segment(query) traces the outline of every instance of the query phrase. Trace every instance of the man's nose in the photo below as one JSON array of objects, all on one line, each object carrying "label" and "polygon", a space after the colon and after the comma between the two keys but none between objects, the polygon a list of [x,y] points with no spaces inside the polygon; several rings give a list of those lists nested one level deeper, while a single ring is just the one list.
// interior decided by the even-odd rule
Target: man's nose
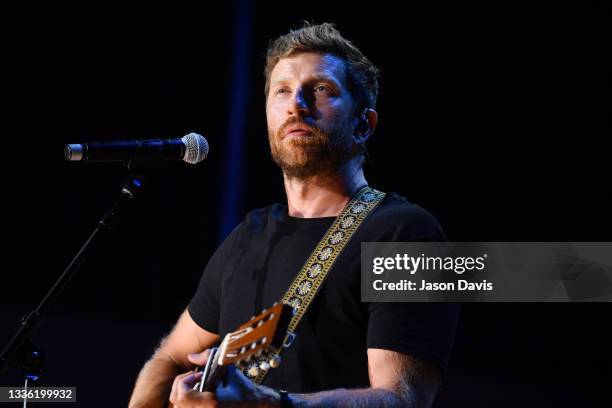
[{"label": "man's nose", "polygon": [[309,114],[309,110],[308,103],[306,96],[303,89],[298,89],[295,93],[293,98],[292,98],[288,113],[291,115],[306,116]]}]

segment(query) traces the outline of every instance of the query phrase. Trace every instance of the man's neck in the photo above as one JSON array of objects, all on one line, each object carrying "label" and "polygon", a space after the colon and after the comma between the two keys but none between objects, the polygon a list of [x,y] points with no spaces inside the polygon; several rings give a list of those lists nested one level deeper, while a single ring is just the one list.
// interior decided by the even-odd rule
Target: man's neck
[{"label": "man's neck", "polygon": [[317,175],[303,179],[291,178],[284,174],[284,182],[288,204],[288,214],[293,217],[302,218],[313,218],[337,216],[350,200],[352,195],[367,184],[361,165],[360,158],[356,157],[343,165],[339,171],[331,175]]}]

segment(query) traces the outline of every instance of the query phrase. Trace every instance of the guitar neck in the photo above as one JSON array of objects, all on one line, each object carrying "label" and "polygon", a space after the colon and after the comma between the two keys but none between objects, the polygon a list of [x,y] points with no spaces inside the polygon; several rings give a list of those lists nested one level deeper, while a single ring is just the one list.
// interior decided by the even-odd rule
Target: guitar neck
[{"label": "guitar neck", "polygon": [[227,366],[221,365],[219,363],[219,359],[221,355],[219,352],[219,348],[215,347],[211,350],[207,364],[203,369],[203,376],[200,382],[194,387],[200,391],[214,391],[227,370]]}]

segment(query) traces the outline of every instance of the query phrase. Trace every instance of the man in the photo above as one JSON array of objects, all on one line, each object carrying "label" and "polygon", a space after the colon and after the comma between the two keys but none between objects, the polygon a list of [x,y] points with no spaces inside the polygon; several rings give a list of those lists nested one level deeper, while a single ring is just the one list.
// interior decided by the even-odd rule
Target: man
[{"label": "man", "polygon": [[192,372],[194,365],[205,365],[210,348],[229,332],[281,298],[323,235],[354,194],[367,184],[362,168],[366,142],[376,128],[378,117],[374,109],[378,92],[378,69],[330,24],[304,27],[274,40],[268,51],[266,70],[266,112],[272,157],[282,170],[288,206],[278,204],[251,212],[218,249],[207,265],[196,294],[170,334],[140,372],[130,403],[131,408],[165,406],[169,395],[174,407],[263,406],[424,407],[432,405],[450,351],[458,312],[452,305],[409,303],[360,303],[360,242],[379,241],[446,240],[442,229],[429,213],[395,194],[389,194],[361,225],[330,271],[325,282],[296,330],[297,335],[291,346],[284,351],[282,364],[269,372],[262,385],[256,385],[236,369],[230,370],[224,384],[213,393],[191,390],[200,375]]}]

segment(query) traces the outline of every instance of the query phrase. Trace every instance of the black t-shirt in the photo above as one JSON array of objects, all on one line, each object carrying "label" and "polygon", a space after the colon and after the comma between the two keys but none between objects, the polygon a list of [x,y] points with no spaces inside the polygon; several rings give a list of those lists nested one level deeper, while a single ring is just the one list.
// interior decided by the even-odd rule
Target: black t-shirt
[{"label": "black t-shirt", "polygon": [[[401,352],[435,362],[443,371],[446,366],[454,337],[458,314],[458,305],[443,303],[361,303],[360,298],[360,243],[376,241],[445,241],[447,237],[432,214],[392,192],[363,223],[336,262],[296,330],[297,335],[291,346],[283,352],[281,365],[268,373],[263,384],[293,392],[311,392],[329,389],[368,387],[367,348],[379,348]],[[204,329],[223,336],[282,298],[292,281],[335,218],[297,218],[288,216],[286,207],[280,203],[265,208],[252,211],[221,245],[209,261],[188,310],[193,320]]]}]

